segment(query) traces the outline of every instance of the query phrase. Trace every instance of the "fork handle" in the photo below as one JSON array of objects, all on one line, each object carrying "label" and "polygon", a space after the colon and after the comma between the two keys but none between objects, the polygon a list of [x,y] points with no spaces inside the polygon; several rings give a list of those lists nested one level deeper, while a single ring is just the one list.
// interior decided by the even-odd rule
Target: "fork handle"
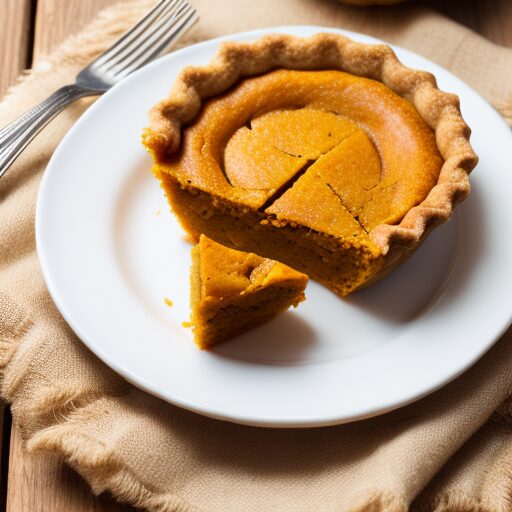
[{"label": "fork handle", "polygon": [[0,179],[13,162],[32,139],[41,131],[43,127],[67,105],[82,97],[99,94],[102,92],[86,88],[74,84],[60,88],[45,100],[8,125],[0,131]]}]

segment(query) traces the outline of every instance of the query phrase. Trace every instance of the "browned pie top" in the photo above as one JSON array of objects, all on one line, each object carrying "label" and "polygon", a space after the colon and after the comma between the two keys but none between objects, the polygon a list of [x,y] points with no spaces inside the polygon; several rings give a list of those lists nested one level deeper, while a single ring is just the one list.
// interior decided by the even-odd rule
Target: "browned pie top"
[{"label": "browned pie top", "polygon": [[192,125],[184,129],[181,150],[168,160],[159,163],[159,170],[175,175],[182,184],[206,191],[227,200],[266,212],[270,217],[284,223],[297,222],[310,228],[337,236],[363,235],[379,224],[399,222],[409,209],[421,202],[436,183],[443,161],[437,148],[434,134],[410,103],[379,82],[340,71],[304,71],[278,70],[257,77],[244,80],[225,94],[206,101],[203,109]]},{"label": "browned pie top", "polygon": [[[320,33],[306,38],[282,34],[270,34],[255,41],[222,43],[212,61],[206,65],[185,68],[179,74],[168,96],[149,110],[149,126],[143,131],[143,142],[155,161],[154,171],[165,186],[167,172],[179,179],[181,186],[212,191],[225,204],[230,201],[246,210],[258,207],[261,222],[270,221],[275,225],[294,223],[293,217],[308,226],[324,226],[329,233],[339,232],[339,219],[343,216],[361,229],[391,262],[418,246],[431,229],[447,220],[457,204],[470,193],[469,174],[479,161],[469,142],[471,131],[461,116],[458,96],[439,90],[432,74],[404,66],[388,45],[359,43],[335,33]],[[381,180],[369,190],[359,184],[357,194],[350,190],[350,201],[323,175],[329,159],[334,160],[335,154],[321,154],[317,159],[282,146],[264,145],[255,121],[268,113],[274,113],[275,126],[286,124],[286,117],[298,121],[289,111],[314,110],[332,114],[346,120],[347,130],[352,121],[363,133],[357,132],[360,139],[367,137],[380,159]],[[294,143],[305,139],[324,145],[320,124],[308,111],[300,120],[301,129],[294,132],[304,134],[312,123],[311,137],[294,138]],[[257,184],[253,183],[247,159],[253,167],[266,152],[270,155],[254,176],[262,177]],[[339,151],[357,146],[355,133],[331,149]],[[294,196],[309,200],[311,205],[324,203],[324,209],[300,207]],[[269,119],[262,131],[274,134],[281,130],[267,129],[272,123]],[[244,125],[257,135],[249,137],[243,130]],[[359,173],[354,167],[343,164],[343,168]],[[298,169],[303,157],[308,162]],[[275,188],[281,179],[286,183]],[[292,159],[282,158],[287,153]]]}]

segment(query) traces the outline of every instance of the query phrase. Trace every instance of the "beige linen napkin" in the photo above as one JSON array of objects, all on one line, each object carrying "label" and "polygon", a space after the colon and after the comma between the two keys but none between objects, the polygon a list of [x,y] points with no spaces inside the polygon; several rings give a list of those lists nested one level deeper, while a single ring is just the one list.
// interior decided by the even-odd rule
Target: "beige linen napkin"
[{"label": "beige linen napkin", "polygon": [[[486,356],[464,375],[426,399],[386,415],[349,425],[309,430],[277,430],[239,426],[202,417],[164,403],[134,388],[99,361],[82,345],[59,315],[46,290],[34,249],[34,209],[39,180],[54,148],[91,100],[82,100],[66,110],[29,146],[0,184],[0,330],[1,396],[12,405],[13,417],[30,450],[58,452],[87,479],[96,493],[109,490],[119,499],[155,511],[253,512],[270,511],[290,512],[395,511],[413,510],[503,512],[512,510],[512,407],[503,404],[512,391],[512,331],[508,332]],[[387,10],[354,9],[325,0],[216,0],[194,0],[203,20],[187,37],[187,43],[237,31],[282,24],[313,24],[343,27],[370,33],[412,49],[453,70],[500,108],[512,98],[512,51],[495,45],[434,13],[407,5]],[[140,0],[109,9],[80,35],[67,41],[52,55],[44,59],[8,95],[0,105],[0,126],[63,84],[143,13],[149,2]]]}]

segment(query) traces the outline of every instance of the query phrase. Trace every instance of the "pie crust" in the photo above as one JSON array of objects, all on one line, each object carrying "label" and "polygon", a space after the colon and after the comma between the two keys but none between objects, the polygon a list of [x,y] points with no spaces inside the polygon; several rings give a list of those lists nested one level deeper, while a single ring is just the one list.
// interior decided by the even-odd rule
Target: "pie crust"
[{"label": "pie crust", "polygon": [[242,79],[263,74],[276,69],[305,70],[337,70],[378,81],[412,104],[421,117],[434,132],[438,150],[444,161],[437,181],[424,200],[409,210],[398,224],[379,224],[368,233],[371,239],[386,257],[383,266],[367,285],[379,279],[411,254],[421,243],[432,229],[449,219],[454,207],[470,193],[469,174],[479,161],[469,142],[470,130],[461,115],[458,96],[438,90],[434,75],[427,72],[410,69],[402,64],[389,46],[357,43],[344,36],[330,33],[322,33],[308,38],[280,34],[270,35],[249,43],[228,42],[221,45],[214,60],[206,66],[185,68],[178,76],[167,98],[156,105],[149,113],[149,125],[143,133],[143,143],[157,159],[176,154],[180,147],[182,126],[192,122],[201,109],[203,100],[222,94]]}]

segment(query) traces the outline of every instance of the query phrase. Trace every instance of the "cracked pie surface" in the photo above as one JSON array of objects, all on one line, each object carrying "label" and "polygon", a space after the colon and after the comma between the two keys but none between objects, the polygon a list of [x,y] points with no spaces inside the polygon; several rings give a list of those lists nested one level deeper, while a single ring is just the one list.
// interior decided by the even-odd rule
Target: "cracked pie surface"
[{"label": "cracked pie surface", "polygon": [[403,67],[388,46],[359,44],[336,34],[322,34],[306,39],[280,35],[269,36],[254,43],[228,43],[222,46],[215,61],[208,66],[184,69],[167,98],[150,112],[150,125],[142,137],[154,160],[154,174],[159,178],[175,214],[185,229],[196,238],[202,233],[222,244],[286,263],[325,285],[342,296],[379,279],[412,253],[432,228],[448,219],[455,205],[469,194],[468,175],[478,161],[469,144],[469,129],[461,117],[457,97],[438,90],[432,75]]}]

